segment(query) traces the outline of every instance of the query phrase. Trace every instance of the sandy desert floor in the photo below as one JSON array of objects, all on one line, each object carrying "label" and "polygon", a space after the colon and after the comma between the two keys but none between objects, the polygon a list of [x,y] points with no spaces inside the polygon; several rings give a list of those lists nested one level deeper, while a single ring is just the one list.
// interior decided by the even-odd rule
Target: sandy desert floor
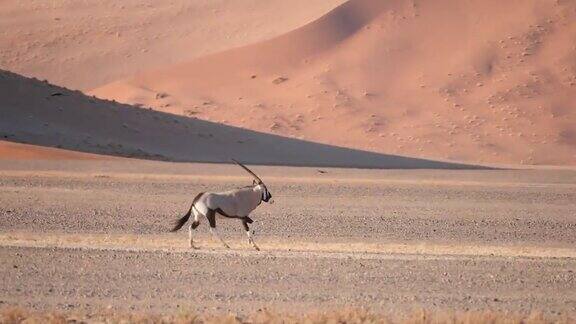
[{"label": "sandy desert floor", "polygon": [[192,311],[250,313],[262,308],[290,312],[335,309],[343,306],[402,311],[421,307],[434,310],[472,310],[483,309],[525,312],[540,310],[549,315],[576,313],[576,171],[564,170],[373,170],[317,168],[255,167],[276,198],[276,204],[260,206],[254,213],[256,238],[263,251],[250,250],[239,223],[227,220],[219,221],[220,232],[233,248],[224,250],[210,238],[205,221],[194,234],[201,250],[187,249],[187,232],[167,233],[173,220],[185,213],[195,192],[247,185],[250,179],[236,166],[213,164],[184,164],[117,159],[76,161],[0,160],[0,276],[0,306],[16,305],[37,310],[96,311],[100,310],[178,313]]}]

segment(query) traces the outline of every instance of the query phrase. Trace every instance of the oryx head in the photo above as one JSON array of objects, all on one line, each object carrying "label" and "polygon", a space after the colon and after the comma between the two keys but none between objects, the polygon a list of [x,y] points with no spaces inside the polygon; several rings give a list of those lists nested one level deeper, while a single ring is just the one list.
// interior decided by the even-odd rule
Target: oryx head
[{"label": "oryx head", "polygon": [[236,163],[250,174],[252,175],[253,179],[253,184],[256,188],[260,190],[262,194],[262,198],[261,196],[262,201],[267,202],[271,204],[274,202],[271,194],[262,180],[252,171],[247,167],[241,163],[234,159],[231,160]]}]

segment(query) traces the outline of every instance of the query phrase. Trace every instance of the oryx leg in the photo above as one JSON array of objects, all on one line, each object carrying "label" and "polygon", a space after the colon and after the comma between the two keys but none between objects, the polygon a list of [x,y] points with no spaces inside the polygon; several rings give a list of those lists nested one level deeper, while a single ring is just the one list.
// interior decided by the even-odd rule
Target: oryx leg
[{"label": "oryx leg", "polygon": [[209,209],[207,213],[206,212],[206,216],[210,225],[210,231],[213,236],[223,244],[225,248],[230,248],[230,247],[219,235],[216,228],[216,214],[214,210]]},{"label": "oryx leg", "polygon": [[248,223],[252,223],[252,220],[248,217],[246,217],[242,219],[242,223],[245,231],[246,231],[246,236],[247,234],[249,244],[251,244],[255,249],[259,251],[260,249],[255,243],[253,239],[252,235],[250,231]]},{"label": "oryx leg", "polygon": [[192,233],[194,229],[196,229],[199,225],[200,223],[199,218],[200,214],[196,208],[194,207],[192,208],[194,216],[194,221],[190,224],[189,229],[189,242],[190,248],[198,249],[197,248],[199,247],[194,246],[193,237]]}]

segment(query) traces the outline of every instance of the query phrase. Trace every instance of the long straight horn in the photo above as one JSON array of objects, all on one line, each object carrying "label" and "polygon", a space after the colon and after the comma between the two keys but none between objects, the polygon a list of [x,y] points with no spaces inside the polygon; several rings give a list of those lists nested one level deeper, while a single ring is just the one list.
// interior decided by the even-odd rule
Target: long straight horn
[{"label": "long straight horn", "polygon": [[263,181],[252,171],[247,167],[241,163],[234,159],[230,159],[244,169],[249,173],[256,179],[258,183],[263,183]]}]

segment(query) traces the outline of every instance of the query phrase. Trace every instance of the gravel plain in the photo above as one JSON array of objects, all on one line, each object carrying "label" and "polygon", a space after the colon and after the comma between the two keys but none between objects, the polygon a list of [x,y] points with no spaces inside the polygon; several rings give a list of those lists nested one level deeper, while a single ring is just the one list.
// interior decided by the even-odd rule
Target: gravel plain
[{"label": "gravel plain", "polygon": [[123,160],[113,161],[0,161],[0,305],[16,305],[38,310],[98,311],[105,309],[169,313],[190,311],[250,313],[262,308],[294,312],[364,306],[375,311],[425,309],[517,311],[521,312],[542,311],[548,314],[576,313],[576,172],[569,170],[378,170],[295,168],[256,166],[252,167],[266,182],[277,203],[261,206],[253,213],[255,236],[263,251],[250,250],[239,222],[219,220],[221,235],[232,244],[232,250],[223,249],[210,238],[205,221],[194,234],[202,249],[197,251],[186,248],[187,232],[167,233],[173,220],[184,213],[196,192],[248,185],[250,179],[236,166],[212,164],[184,164]]}]

